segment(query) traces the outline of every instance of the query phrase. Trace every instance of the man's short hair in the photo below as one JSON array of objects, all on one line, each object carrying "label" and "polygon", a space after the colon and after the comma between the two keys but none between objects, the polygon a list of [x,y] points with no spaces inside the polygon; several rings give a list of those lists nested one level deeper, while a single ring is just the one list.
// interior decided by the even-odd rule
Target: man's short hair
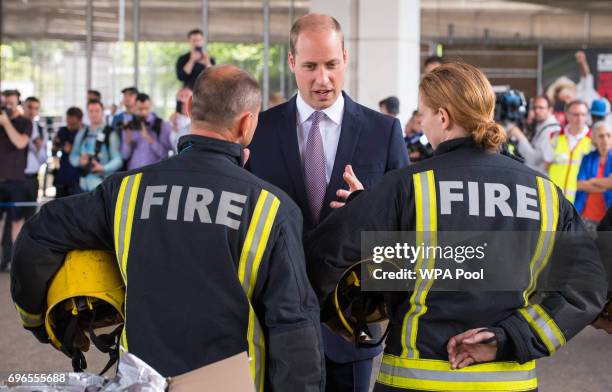
[{"label": "man's short hair", "polygon": [[328,29],[335,32],[340,35],[342,48],[344,51],[344,35],[340,24],[336,19],[331,16],[323,14],[315,14],[313,13],[302,16],[295,21],[290,31],[290,49],[291,53],[296,54],[296,49],[297,41],[301,32],[305,30],[321,30]]},{"label": "man's short hair", "polygon": [[193,35],[194,35],[198,34],[203,36],[204,35],[202,30],[198,28],[190,30],[187,34],[188,39],[189,38]]},{"label": "man's short hair", "polygon": [[535,101],[538,100],[544,100],[546,103],[548,108],[552,107],[552,104],[549,98],[545,95],[538,95],[536,96],[535,96],[533,101],[535,105]]},{"label": "man's short hair", "polygon": [[246,111],[258,111],[261,104],[261,92],[258,82],[247,72],[235,66],[229,65],[220,65],[206,68],[197,78],[193,88],[192,121],[199,121],[221,126],[231,126],[237,116]]},{"label": "man's short hair", "polygon": [[425,59],[424,66],[425,67],[431,64],[436,64],[434,63],[442,64],[444,63],[444,59],[442,57],[435,55],[431,56],[430,56]]},{"label": "man's short hair", "polygon": [[101,108],[104,109],[104,105],[103,105],[102,101],[95,99],[93,99],[88,101],[87,106],[88,108],[91,105],[100,105]]},{"label": "man's short hair", "polygon": [[36,97],[32,96],[26,98],[25,103],[32,102],[34,102],[40,104],[40,100]]},{"label": "man's short hair", "polygon": [[143,93],[139,93],[137,96],[136,101],[139,102],[145,102],[150,101],[150,98],[148,94]]},{"label": "man's short hair", "polygon": [[400,103],[398,98],[394,96],[391,96],[384,99],[379,102],[379,106],[383,106],[385,107],[387,112],[391,114],[395,115],[399,114],[399,107]]},{"label": "man's short hair", "polygon": [[88,91],[87,89],[87,94],[91,94],[95,96],[97,98],[95,99],[101,100],[101,93],[97,90],[89,89]]},{"label": "man's short hair", "polygon": [[11,96],[15,96],[19,99],[21,95],[19,91],[15,89],[12,89],[8,90],[4,90],[2,93],[2,95],[6,98],[10,97]]},{"label": "man's short hair", "polygon": [[66,116],[69,117],[74,117],[80,119],[78,120],[82,120],[83,116],[83,113],[81,109],[77,107],[70,107],[66,112]]},{"label": "man's short hair", "polygon": [[137,95],[139,92],[137,88],[133,86],[129,87],[127,87],[121,90],[121,93],[124,94],[128,94]]},{"label": "man's short hair", "polygon": [[580,105],[584,105],[585,108],[588,113],[589,109],[589,108],[586,102],[583,101],[578,99],[575,99],[566,104],[565,108],[565,112],[569,113],[569,112],[573,106]]}]

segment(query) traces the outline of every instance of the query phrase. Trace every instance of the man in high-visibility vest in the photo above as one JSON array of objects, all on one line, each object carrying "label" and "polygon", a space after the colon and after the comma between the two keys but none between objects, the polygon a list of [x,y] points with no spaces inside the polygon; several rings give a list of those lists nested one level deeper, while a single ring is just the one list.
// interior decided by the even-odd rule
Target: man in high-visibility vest
[{"label": "man in high-visibility vest", "polygon": [[587,125],[588,113],[589,113],[587,105],[582,101],[576,100],[567,104],[566,111],[566,116],[569,123],[562,129],[551,136],[551,144],[553,151],[553,160],[547,165],[550,179],[562,190],[564,195],[570,202],[574,202],[577,186],[577,176],[582,158],[593,149],[592,141],[590,136],[591,132]]}]

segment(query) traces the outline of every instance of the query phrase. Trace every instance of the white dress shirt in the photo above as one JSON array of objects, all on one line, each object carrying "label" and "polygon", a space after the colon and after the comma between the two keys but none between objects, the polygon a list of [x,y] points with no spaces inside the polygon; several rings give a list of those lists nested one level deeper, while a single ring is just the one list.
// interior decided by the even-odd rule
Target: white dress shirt
[{"label": "white dress shirt", "polygon": [[[325,114],[320,121],[319,129],[321,133],[326,161],[326,180],[329,185],[341,132],[341,127],[344,110],[344,99],[342,95],[339,96],[333,105],[321,111]],[[300,156],[303,166],[304,152],[309,132],[312,125],[312,121],[310,117],[316,110],[307,104],[298,93],[296,101],[297,109],[297,134]]]},{"label": "white dress shirt", "polygon": [[[47,144],[48,136],[45,128],[39,126],[38,122],[32,120],[32,133],[29,139],[28,145],[27,166],[26,164],[25,174],[29,175],[36,174],[43,163],[45,163],[47,159]],[[37,150],[33,140],[41,136],[43,142],[40,150]]]},{"label": "white dress shirt", "polygon": [[566,127],[565,132],[567,137],[568,143],[570,150],[573,150],[580,140],[588,134],[589,130],[588,126],[585,126],[581,132],[576,135],[572,135],[569,131],[569,127],[570,126]]}]

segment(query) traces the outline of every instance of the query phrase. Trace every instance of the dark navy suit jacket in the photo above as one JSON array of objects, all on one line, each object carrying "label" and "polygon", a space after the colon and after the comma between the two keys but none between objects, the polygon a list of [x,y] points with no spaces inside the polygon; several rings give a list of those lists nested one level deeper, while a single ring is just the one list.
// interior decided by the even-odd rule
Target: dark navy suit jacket
[{"label": "dark navy suit jacket", "polygon": [[[399,121],[391,117],[381,114],[356,103],[344,92],[344,110],[341,127],[341,132],[330,182],[327,188],[320,219],[321,221],[333,211],[329,205],[331,201],[336,200],[336,191],[341,188],[348,189],[342,177],[346,165],[351,164],[357,177],[367,189],[380,181],[385,173],[408,165],[409,160]],[[304,183],[303,166],[300,156],[297,135],[297,118],[296,95],[287,102],[261,113],[255,135],[249,148],[251,152],[247,167],[252,173],[282,189],[296,202],[302,211],[305,233],[314,228],[315,224],[311,216]],[[336,363],[346,363],[375,357],[383,348],[359,349],[323,326],[324,349],[327,356]]]}]

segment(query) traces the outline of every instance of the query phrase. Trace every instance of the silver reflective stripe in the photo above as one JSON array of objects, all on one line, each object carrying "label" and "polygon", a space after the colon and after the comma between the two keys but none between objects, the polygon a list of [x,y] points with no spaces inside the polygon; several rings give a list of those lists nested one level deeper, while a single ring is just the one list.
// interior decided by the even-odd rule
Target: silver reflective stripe
[{"label": "silver reflective stripe", "polygon": [[265,190],[262,190],[257,200],[246,235],[241,253],[238,271],[239,280],[249,303],[249,321],[247,333],[248,350],[251,362],[250,364],[251,372],[257,391],[262,391],[264,386],[265,354],[265,337],[251,302],[254,289],[257,282],[258,272],[280,203],[279,199]]},{"label": "silver reflective stripe", "polygon": [[44,324],[44,320],[42,314],[37,315],[29,313],[22,309],[15,303],[15,307],[20,317],[22,322],[25,327],[36,327]]},{"label": "silver reflective stripe", "polygon": [[555,350],[561,347],[565,342],[560,341],[554,331],[551,325],[543,318],[540,315],[533,306],[528,306],[525,310],[534,322],[545,335],[545,337],[553,346]]},{"label": "silver reflective stripe", "polygon": [[133,187],[135,179],[134,175],[127,177],[127,182],[121,205],[116,207],[120,208],[120,218],[118,230],[117,257],[122,274],[125,282],[128,278],[124,275],[126,271],[123,271],[122,264],[125,248],[125,233],[129,211],[129,202]]},{"label": "silver reflective stripe", "polygon": [[[262,373],[263,367],[265,363],[264,352],[265,349],[263,332],[259,323],[256,316],[254,316],[254,327],[253,332],[254,347],[255,347],[253,355],[255,360],[255,381],[256,390],[259,390],[263,380],[262,378],[263,374]],[[254,310],[249,310],[254,313]]]},{"label": "silver reflective stripe", "polygon": [[258,218],[257,225],[255,228],[251,246],[248,251],[246,264],[245,267],[245,274],[242,286],[245,293],[249,293],[249,289],[256,255],[258,250],[268,215],[270,213],[275,196],[269,193],[266,196],[261,213]]},{"label": "silver reflective stripe", "polygon": [[540,206],[540,218],[543,224],[540,230],[540,238],[543,246],[535,250],[539,252],[534,260],[530,263],[530,271],[529,284],[524,293],[525,306],[527,306],[529,297],[535,291],[539,275],[546,265],[555,241],[556,227],[558,212],[555,208],[557,208],[557,199],[556,189],[551,182],[537,177],[538,187],[539,191],[543,190],[542,195],[539,196]]},{"label": "silver reflective stripe", "polygon": [[410,378],[420,380],[445,381],[452,382],[492,382],[515,381],[524,381],[532,379],[536,377],[537,373],[535,369],[526,371],[501,371],[479,372],[444,371],[432,370],[415,369],[396,367],[382,362],[380,372],[395,377]]},{"label": "silver reflective stripe", "polygon": [[[422,314],[424,307],[426,294],[424,294],[428,287],[429,279],[423,279],[417,271],[417,279],[411,301],[411,307],[405,323],[405,340],[406,354],[408,358],[415,358],[419,356],[416,350],[416,335],[418,331],[418,321],[414,321]],[[422,228],[417,223],[417,245],[420,245],[419,238],[422,242],[425,248],[434,245],[432,242],[432,219],[436,218],[431,216],[432,207],[434,208],[434,213],[437,213],[437,206],[432,206],[432,201],[435,203],[436,199],[435,195],[430,194],[428,179],[428,172],[424,172],[413,175],[418,183],[415,182],[415,187],[419,187],[421,192],[421,208],[416,210],[416,214],[421,215],[422,223]],[[425,269],[432,269],[435,264],[435,252],[429,259],[425,259],[423,255],[415,265],[415,270],[423,269],[425,263]],[[412,343],[414,338],[415,344]]]}]

